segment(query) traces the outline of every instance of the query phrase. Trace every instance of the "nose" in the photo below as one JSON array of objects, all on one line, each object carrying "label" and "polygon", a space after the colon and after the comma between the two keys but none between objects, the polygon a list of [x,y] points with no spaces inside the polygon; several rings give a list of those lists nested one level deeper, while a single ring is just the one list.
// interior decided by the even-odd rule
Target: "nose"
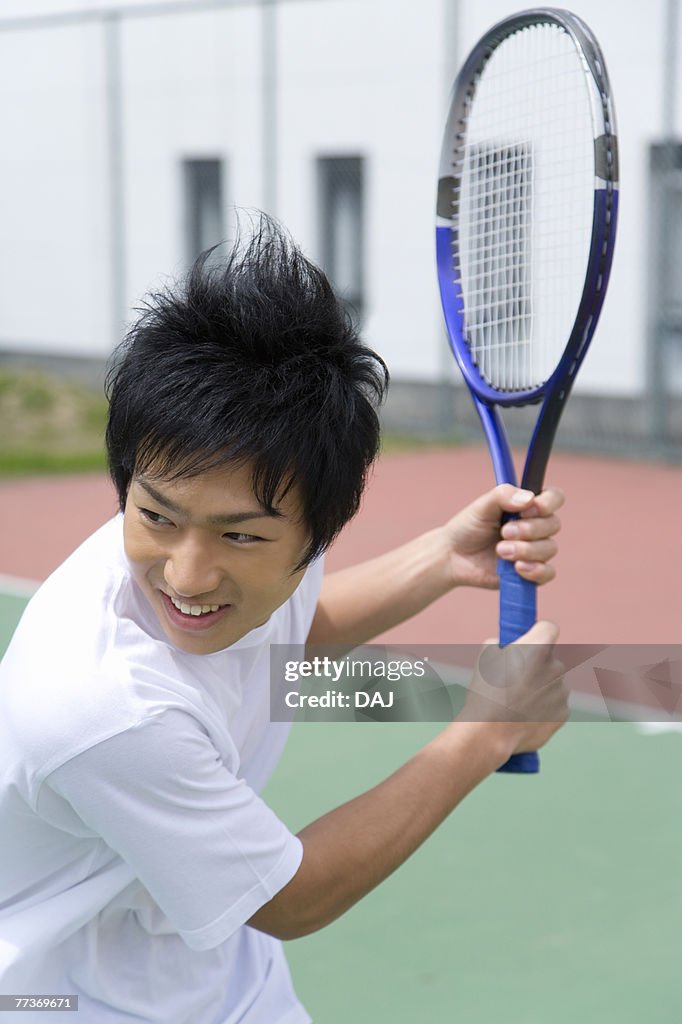
[{"label": "nose", "polygon": [[203,542],[197,538],[188,537],[174,545],[166,560],[164,568],[164,579],[176,596],[190,598],[210,595],[217,590],[223,580],[223,573],[216,560],[214,552],[209,544]]}]

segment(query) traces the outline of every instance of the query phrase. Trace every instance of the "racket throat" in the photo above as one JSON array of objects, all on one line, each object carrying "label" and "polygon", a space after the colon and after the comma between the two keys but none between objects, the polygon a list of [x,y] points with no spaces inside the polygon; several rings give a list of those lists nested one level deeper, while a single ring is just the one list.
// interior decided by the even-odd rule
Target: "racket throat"
[{"label": "racket throat", "polygon": [[520,486],[537,494],[543,489],[546,469],[566,399],[570,390],[570,382],[567,382],[561,391],[555,391],[549,395],[539,414],[529,446]]},{"label": "racket throat", "polygon": [[510,450],[506,428],[497,408],[489,406],[483,402],[474,393],[473,398],[475,406],[482,423],[492,460],[496,484],[507,483],[516,486],[516,473]]},{"label": "racket throat", "polygon": [[[543,488],[546,469],[566,397],[556,393],[550,396],[542,408],[534,430],[523,472],[520,486],[539,494]],[[511,455],[507,431],[498,408],[489,406],[474,395],[474,403],[483,427],[491,455],[496,483],[507,483],[517,486],[517,474]]]}]

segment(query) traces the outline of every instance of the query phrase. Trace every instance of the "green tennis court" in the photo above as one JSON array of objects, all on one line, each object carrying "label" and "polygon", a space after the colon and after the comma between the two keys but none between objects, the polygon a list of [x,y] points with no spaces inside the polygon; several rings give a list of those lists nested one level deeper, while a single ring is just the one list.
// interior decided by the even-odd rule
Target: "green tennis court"
[{"label": "green tennis court", "polygon": [[[661,1024],[682,1020],[682,992],[678,973],[682,946],[682,874],[680,870],[682,803],[679,771],[682,760],[682,733],[644,734],[633,724],[570,723],[545,752],[541,776],[531,779],[506,776],[492,778],[470,797],[431,840],[387,882],[330,928],[286,946],[299,994],[319,1024],[386,1021],[395,1024],[449,1021],[483,1024],[504,1020],[509,1024],[572,1024],[576,1021]],[[288,749],[266,793],[269,801],[293,830],[383,778],[437,731],[435,724],[296,723]],[[27,598],[7,591],[0,596],[0,640],[3,650]]]},{"label": "green tennis court", "polygon": [[4,653],[14,630],[19,620],[28,598],[26,594],[14,592],[7,587],[3,589],[0,583],[0,654]]}]

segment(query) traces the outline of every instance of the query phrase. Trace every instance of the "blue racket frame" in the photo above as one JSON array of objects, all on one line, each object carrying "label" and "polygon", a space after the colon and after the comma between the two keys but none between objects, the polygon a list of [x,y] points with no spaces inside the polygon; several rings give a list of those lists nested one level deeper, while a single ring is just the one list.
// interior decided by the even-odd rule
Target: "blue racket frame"
[{"label": "blue racket frame", "polygon": [[[520,485],[537,493],[542,489],[546,467],[563,408],[594,333],[605,296],[613,258],[618,202],[618,167],[615,119],[604,61],[595,38],[585,24],[569,12],[551,8],[538,8],[515,15],[494,26],[477,44],[456,79],[443,145],[438,192],[436,238],[437,269],[442,306],[451,348],[469,389],[481,421],[491,455],[496,482],[517,485],[516,473],[508,437],[498,408],[542,404],[529,445]],[[556,23],[570,33],[598,84],[602,109],[597,123],[602,130],[595,138],[595,181],[592,235],[583,292],[570,338],[554,373],[539,387],[526,391],[502,392],[491,387],[479,373],[465,336],[464,305],[460,285],[457,226],[453,218],[452,201],[458,182],[453,156],[463,140],[467,107],[474,92],[477,76],[500,42],[526,25]],[[528,631],[537,620],[537,586],[516,574],[513,564],[499,559],[500,595],[500,646],[506,646]],[[497,771],[530,774],[539,772],[539,759],[536,751],[515,755]]]}]

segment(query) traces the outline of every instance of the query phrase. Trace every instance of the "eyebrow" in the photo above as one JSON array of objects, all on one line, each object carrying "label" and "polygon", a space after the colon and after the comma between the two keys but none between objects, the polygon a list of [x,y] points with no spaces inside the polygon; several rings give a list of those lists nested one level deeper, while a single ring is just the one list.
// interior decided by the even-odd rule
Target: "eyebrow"
[{"label": "eyebrow", "polygon": [[[206,517],[206,522],[213,525],[233,525],[256,519],[276,519],[284,517],[282,512],[277,509],[266,511],[262,507],[257,510],[250,510],[226,514],[216,514]],[[168,510],[178,515],[189,518],[188,511],[163,495],[143,477],[137,476],[134,481],[142,487],[154,501]]]}]

